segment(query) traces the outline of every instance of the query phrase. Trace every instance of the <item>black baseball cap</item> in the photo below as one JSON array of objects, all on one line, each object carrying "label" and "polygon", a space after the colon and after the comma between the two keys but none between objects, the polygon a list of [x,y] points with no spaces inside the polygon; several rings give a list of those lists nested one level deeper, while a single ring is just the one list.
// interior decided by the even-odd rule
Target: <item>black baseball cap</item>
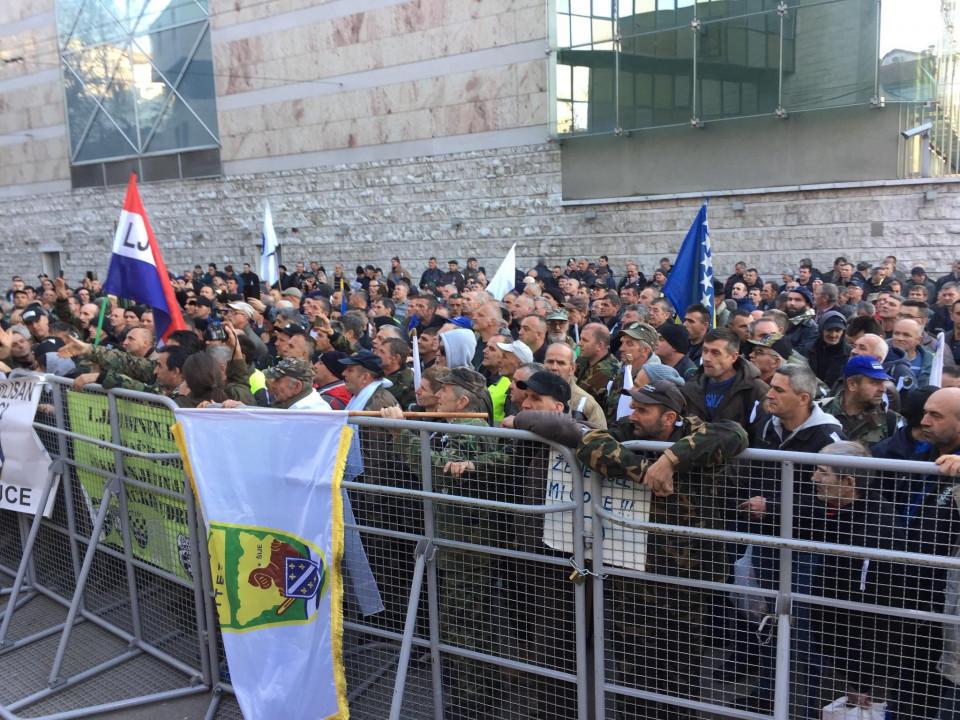
[{"label": "black baseball cap", "polygon": [[40,317],[48,315],[41,306],[36,304],[30,304],[24,311],[21,316],[21,320],[23,324],[28,325],[39,320]]},{"label": "black baseball cap", "polygon": [[327,369],[331,373],[342,380],[344,367],[341,362],[344,358],[348,357],[346,353],[338,351],[329,351],[321,353],[315,353],[313,359],[314,362],[320,361]]},{"label": "black baseball cap", "polygon": [[309,333],[309,329],[303,324],[295,322],[292,322],[284,326],[275,328],[279,332],[281,332],[289,336],[302,335],[306,335]]},{"label": "black baseball cap", "polygon": [[525,381],[517,381],[517,387],[522,390],[529,390],[541,396],[547,396],[565,404],[569,402],[571,395],[571,390],[569,384],[557,375],[547,371],[539,371],[534,373]]}]

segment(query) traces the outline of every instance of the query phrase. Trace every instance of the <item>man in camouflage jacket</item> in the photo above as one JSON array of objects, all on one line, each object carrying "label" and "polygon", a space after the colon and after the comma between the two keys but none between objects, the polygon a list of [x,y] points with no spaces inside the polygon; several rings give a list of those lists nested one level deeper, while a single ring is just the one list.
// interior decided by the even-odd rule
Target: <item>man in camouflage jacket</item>
[{"label": "man in camouflage jacket", "polygon": [[[725,491],[721,466],[748,446],[748,436],[742,427],[732,421],[704,422],[696,417],[684,417],[685,400],[675,385],[663,380],[632,389],[632,415],[607,430],[589,430],[557,416],[525,419],[518,415],[514,426],[548,436],[561,443],[576,446],[578,460],[616,484],[626,483],[650,489],[649,522],[722,530]],[[704,621],[716,602],[711,593],[697,588],[608,574],[608,595],[624,600],[612,606],[606,633],[615,664],[615,682],[629,687],[692,699],[699,697]],[[704,581],[722,581],[728,573],[721,542],[656,533],[646,533],[645,571],[658,575]],[[696,718],[695,712],[619,695],[615,704],[615,718],[655,717]],[[657,440],[674,442],[657,459],[623,445],[628,440]]]}]

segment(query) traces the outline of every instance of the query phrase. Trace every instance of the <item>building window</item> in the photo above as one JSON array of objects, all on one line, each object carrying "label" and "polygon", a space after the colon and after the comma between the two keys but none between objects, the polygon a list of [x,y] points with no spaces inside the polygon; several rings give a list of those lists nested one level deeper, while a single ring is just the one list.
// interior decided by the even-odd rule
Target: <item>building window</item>
[{"label": "building window", "polygon": [[[219,174],[219,144],[207,0],[57,0],[57,14],[62,72],[64,78],[72,171],[75,186],[110,184],[128,168],[139,171],[143,180],[188,177],[183,168],[199,167],[204,175]],[[197,152],[204,157],[199,163],[190,161]]]}]

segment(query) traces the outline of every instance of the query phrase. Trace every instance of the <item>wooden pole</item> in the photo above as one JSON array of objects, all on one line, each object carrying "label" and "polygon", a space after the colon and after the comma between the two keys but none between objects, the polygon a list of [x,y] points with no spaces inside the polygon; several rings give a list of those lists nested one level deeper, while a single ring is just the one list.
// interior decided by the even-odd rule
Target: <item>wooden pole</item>
[{"label": "wooden pole", "polygon": [[[408,411],[403,413],[404,419],[448,419],[452,418],[461,419],[471,418],[484,419],[488,418],[487,413],[477,412],[462,412],[458,413],[430,412],[418,412]],[[382,417],[380,411],[348,411],[348,416],[353,417]]]}]

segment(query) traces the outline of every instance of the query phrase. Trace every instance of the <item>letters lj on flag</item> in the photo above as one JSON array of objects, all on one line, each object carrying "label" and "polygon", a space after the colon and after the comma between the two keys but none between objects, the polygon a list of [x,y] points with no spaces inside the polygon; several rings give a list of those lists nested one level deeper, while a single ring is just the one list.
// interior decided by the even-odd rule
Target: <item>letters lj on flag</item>
[{"label": "letters lj on flag", "polygon": [[173,331],[185,329],[181,312],[156,240],[137,189],[136,174],[132,172],[128,185],[114,240],[112,255],[103,288],[106,293],[151,307],[153,310],[157,339],[165,341]]},{"label": "letters lj on flag", "polygon": [[[342,581],[341,568],[344,534],[341,482],[352,432],[346,423],[347,413],[205,409],[201,411],[178,410],[175,431],[207,523],[211,567],[217,610],[232,682],[244,717],[250,720],[348,720],[346,686],[342,660]],[[289,433],[290,423],[295,423],[301,432]]]}]

